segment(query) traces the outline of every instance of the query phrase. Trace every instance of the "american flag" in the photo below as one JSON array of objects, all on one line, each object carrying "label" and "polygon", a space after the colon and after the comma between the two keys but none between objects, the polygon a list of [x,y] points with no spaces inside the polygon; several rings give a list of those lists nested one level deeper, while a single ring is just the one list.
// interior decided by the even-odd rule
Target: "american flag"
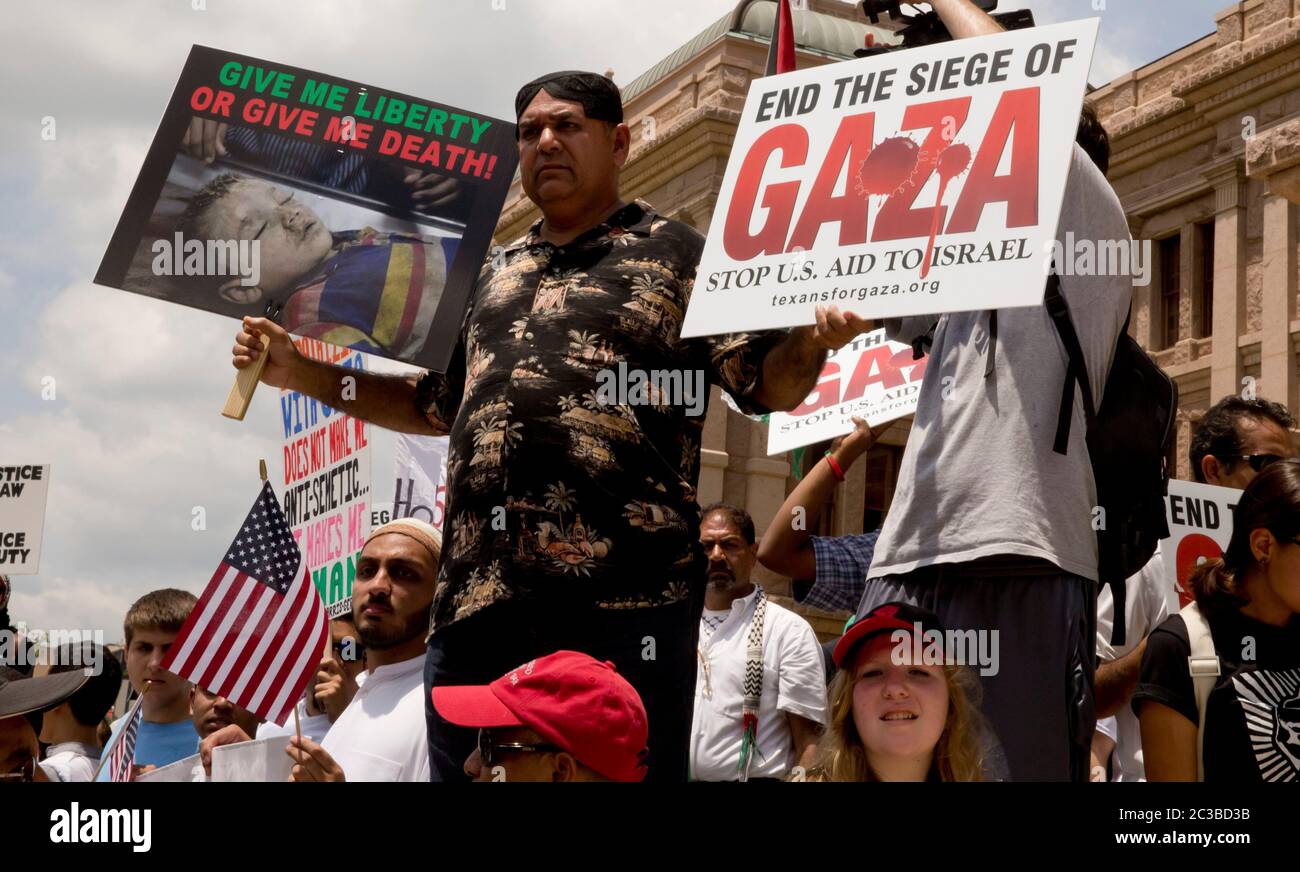
[{"label": "american flag", "polygon": [[284,724],[317,667],[330,632],[324,606],[309,576],[300,551],[269,482],[264,482],[260,495],[191,614],[161,663],[161,667],[276,724]]},{"label": "american flag", "polygon": [[143,694],[134,703],[122,727],[104,750],[100,767],[108,769],[108,782],[127,782],[132,781],[136,743],[142,718],[142,710]]}]

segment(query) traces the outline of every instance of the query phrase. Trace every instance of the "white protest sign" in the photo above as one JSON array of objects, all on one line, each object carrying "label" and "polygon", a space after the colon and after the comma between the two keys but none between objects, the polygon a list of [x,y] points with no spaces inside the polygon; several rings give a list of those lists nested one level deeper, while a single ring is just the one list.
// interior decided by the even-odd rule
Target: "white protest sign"
[{"label": "white protest sign", "polygon": [[36,574],[38,570],[50,471],[50,465],[0,465],[0,574],[11,575]]},{"label": "white protest sign", "polygon": [[395,486],[391,518],[415,517],[441,530],[445,509],[446,471],[449,437],[434,437],[399,434],[394,447],[394,478]]},{"label": "white protest sign", "polygon": [[243,782],[287,782],[291,773],[293,762],[286,752],[289,737],[278,735],[261,739],[221,746],[212,750],[212,783]]},{"label": "white protest sign", "polygon": [[137,782],[170,783],[183,783],[206,782],[208,778],[203,768],[200,755],[195,754],[137,776],[133,780]]},{"label": "white protest sign", "polygon": [[863,335],[829,356],[813,391],[802,404],[788,413],[773,413],[769,420],[768,455],[824,441],[853,431],[852,416],[861,417],[872,427],[915,413],[928,356],[914,361],[912,346],[887,340],[883,329]]},{"label": "white protest sign", "polygon": [[[282,391],[280,398],[284,438],[283,453],[284,512],[331,619],[351,611],[351,591],[357,559],[369,533],[371,468],[368,424],[296,391]],[[294,342],[306,357],[363,371],[362,353],[312,339],[298,338]],[[344,375],[343,396],[356,389],[355,381],[349,386]]]},{"label": "white protest sign", "polygon": [[868,318],[1038,305],[1042,299],[1098,27],[1097,18],[927,46],[752,80],[680,335],[684,337],[813,324],[816,305],[833,304]]},{"label": "white protest sign", "polygon": [[1168,585],[1165,592],[1172,613],[1193,600],[1187,584],[1197,568],[1208,560],[1218,559],[1228,547],[1233,527],[1233,509],[1240,499],[1242,491],[1236,489],[1171,479],[1166,500],[1166,510],[1171,536],[1160,543]]}]

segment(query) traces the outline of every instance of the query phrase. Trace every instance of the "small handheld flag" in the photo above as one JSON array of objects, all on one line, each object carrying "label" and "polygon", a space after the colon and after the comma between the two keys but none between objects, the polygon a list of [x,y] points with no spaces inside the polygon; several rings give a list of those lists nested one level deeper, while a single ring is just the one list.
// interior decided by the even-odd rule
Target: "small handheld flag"
[{"label": "small handheld flag", "polygon": [[263,482],[261,493],[195,607],[160,666],[276,724],[284,724],[317,667],[329,630],[325,609],[307,571],[304,560],[269,482]]}]

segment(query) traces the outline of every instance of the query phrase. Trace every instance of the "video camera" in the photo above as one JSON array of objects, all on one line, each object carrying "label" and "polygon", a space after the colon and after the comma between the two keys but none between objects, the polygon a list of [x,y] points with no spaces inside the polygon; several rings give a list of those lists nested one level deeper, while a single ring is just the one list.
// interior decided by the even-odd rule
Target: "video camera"
[{"label": "video camera", "polygon": [[[891,20],[905,22],[897,31],[903,40],[898,46],[876,45],[857,50],[855,54],[860,57],[870,56],[894,49],[904,49],[950,41],[952,37],[937,13],[933,11],[904,15],[900,8],[901,0],[862,0],[863,11],[872,24],[879,24],[882,15],[888,15]],[[988,13],[1007,30],[1021,29],[1035,26],[1031,10],[1018,10],[1002,13],[995,13],[999,0],[972,0],[975,6]],[[904,4],[915,8],[914,3]]]}]

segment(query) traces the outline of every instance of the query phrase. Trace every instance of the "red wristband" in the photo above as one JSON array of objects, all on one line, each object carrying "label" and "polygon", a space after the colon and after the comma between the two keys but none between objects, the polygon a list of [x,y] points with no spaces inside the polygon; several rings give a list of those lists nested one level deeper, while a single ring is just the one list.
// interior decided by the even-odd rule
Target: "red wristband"
[{"label": "red wristband", "polygon": [[836,479],[841,482],[845,481],[845,473],[833,456],[830,451],[826,451],[825,457]]}]

